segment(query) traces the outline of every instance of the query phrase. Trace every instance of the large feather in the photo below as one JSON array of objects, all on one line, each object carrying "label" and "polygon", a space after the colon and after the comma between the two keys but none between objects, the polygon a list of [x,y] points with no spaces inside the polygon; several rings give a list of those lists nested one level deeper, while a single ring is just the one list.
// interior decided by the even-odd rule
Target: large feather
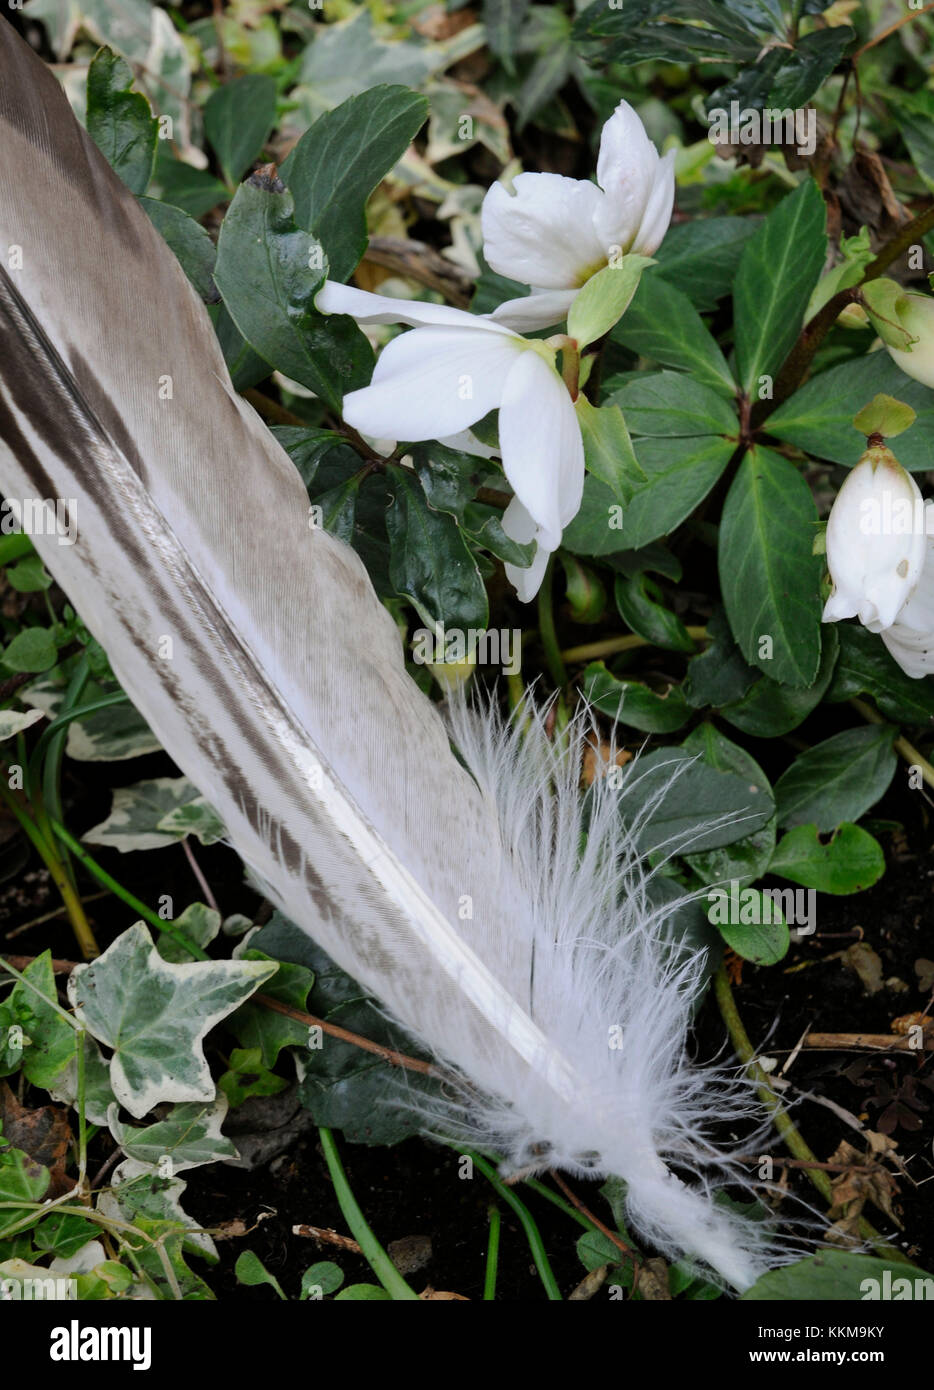
[{"label": "large feather", "polygon": [[[466,1097],[430,1123],[451,1130],[458,1118],[495,1140],[513,1160],[616,1173],[628,1181],[631,1217],[664,1250],[700,1258],[736,1287],[748,1286],[763,1264],[752,1230],[710,1203],[708,1189],[717,1165],[705,1135],[711,1122],[744,1109],[747,1094],[691,1068],[683,1045],[701,960],[671,955],[613,805],[598,789],[584,840],[576,773],[583,735],[577,731],[562,759],[534,718],[527,738],[462,712],[456,732],[463,767],[437,712],[406,675],[397,632],[353,551],[308,523],[308,500],[293,465],[232,387],[210,321],[169,250],[73,117],[53,75],[4,21],[0,26],[0,247],[22,247],[22,268],[0,271],[0,485],[7,498],[70,499],[78,543],[37,535],[41,556],[107,651],[120,682],[175,760],[219,812],[238,851],[287,913],[469,1083]],[[702,1174],[699,1190],[673,1176],[662,1157]],[[471,900],[474,915],[461,923],[457,907]]]}]

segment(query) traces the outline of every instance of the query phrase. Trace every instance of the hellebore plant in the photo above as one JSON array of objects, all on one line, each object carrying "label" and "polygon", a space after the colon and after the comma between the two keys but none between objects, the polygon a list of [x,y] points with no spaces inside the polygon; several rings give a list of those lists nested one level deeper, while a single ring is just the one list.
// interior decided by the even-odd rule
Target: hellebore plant
[{"label": "hellebore plant", "polygon": [[[504,472],[515,494],[502,517],[506,534],[519,543],[538,542],[531,567],[506,566],[507,575],[523,602],[533,598],[542,581],[548,558],[560,543],[562,531],[580,508],[584,477],[584,445],[570,389],[576,394],[576,382],[565,383],[555,366],[559,341],[527,340],[493,319],[442,305],[393,299],[327,281],[315,301],[323,313],[348,313],[361,324],[406,323],[415,329],[392,340],[379,355],[370,385],[344,396],[343,411],[345,422],[368,436],[413,442],[457,435],[495,409],[499,409],[499,443]],[[562,338],[567,359],[577,364],[576,344]]]},{"label": "hellebore plant", "polygon": [[492,316],[498,321],[523,332],[546,328],[564,319],[579,291],[594,274],[630,255],[650,257],[662,241],[670,221],[674,197],[674,151],[660,158],[635,111],[622,100],[602,130],[595,183],[550,173],[522,173],[513,180],[513,195],[501,183],[490,187],[481,211],[484,259],[495,272],[531,286],[531,295],[500,304]]},{"label": "hellebore plant", "polygon": [[880,634],[893,657],[909,676],[919,677],[934,670],[934,551],[929,533],[934,531],[934,503],[924,502],[917,484],[882,440],[882,429],[891,437],[915,420],[911,408],[881,395],[856,418],[857,427],[870,431],[867,450],[848,476],[834,502],[826,528],[826,557],[833,588],[823,610],[823,621],[836,621],[854,616],[871,631]]},{"label": "hellebore plant", "polygon": [[[413,442],[434,438],[484,453],[475,440],[455,439],[494,409],[499,410],[499,453],[514,496],[503,515],[504,532],[517,543],[537,543],[530,567],[505,566],[520,599],[528,603],[539,590],[550,555],[559,546],[563,530],[580,508],[584,477],[584,448],[576,411],[580,350],[607,332],[628,307],[650,254],[660,244],[670,220],[674,195],[673,153],[661,160],[633,109],[623,101],[603,128],[597,167],[598,184],[551,174],[524,173],[516,178],[514,196],[496,184],[485,197],[482,215],[485,258],[496,272],[531,284],[531,295],[507,302],[486,316],[440,305],[397,300],[327,281],[315,300],[320,312],[349,314],[361,325],[403,323],[416,330],[392,340],[382,351],[369,386],[346,395],[343,405],[344,420],[365,435]],[[516,330],[534,331],[568,318],[568,333],[544,341],[524,339]],[[555,368],[558,348],[562,350],[562,377]]]}]

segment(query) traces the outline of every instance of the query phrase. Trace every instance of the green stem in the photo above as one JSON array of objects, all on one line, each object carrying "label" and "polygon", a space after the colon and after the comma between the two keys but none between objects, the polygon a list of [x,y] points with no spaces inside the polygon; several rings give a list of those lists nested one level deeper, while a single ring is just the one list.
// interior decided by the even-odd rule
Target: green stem
[{"label": "green stem", "polygon": [[[714,978],[715,993],[720,1012],[736,1052],[745,1066],[747,1074],[757,1085],[757,1092],[761,1101],[771,1113],[772,1122],[784,1144],[794,1157],[806,1163],[815,1164],[819,1161],[791,1120],[780,1099],[769,1085],[768,1075],[755,1060],[755,1051],[738,1011],[725,968],[721,964]],[[884,1253],[886,1257],[908,1263],[907,1257],[898,1249],[888,1244],[881,1235],[865,1218],[860,1218],[859,1226],[860,1234],[873,1245],[878,1253]],[[825,1172],[817,1168],[807,1168],[807,1176],[829,1206],[834,1203],[831,1181]]]},{"label": "green stem", "polygon": [[370,1228],[353,1194],[345,1174],[334,1138],[329,1128],[321,1127],[319,1131],[323,1152],[341,1211],[353,1236],[374,1273],[394,1301],[419,1301],[419,1297],[400,1274]]},{"label": "green stem", "polygon": [[567,675],[556,633],[553,609],[553,582],[554,556],[549,559],[538,597],[539,630],[545,656],[546,664],[555,686],[560,690],[567,684]]},{"label": "green stem", "polygon": [[54,841],[48,841],[38,826],[26,813],[10,790],[5,776],[0,772],[0,797],[11,811],[44,862],[60,894],[83,956],[87,961],[101,954],[79,895],[56,849]]},{"label": "green stem", "polygon": [[59,822],[53,820],[51,827],[55,834],[66,846],[87,871],[159,932],[167,935],[184,947],[196,960],[210,960],[209,955],[171,922],[161,918],[146,905],[115,880]]},{"label": "green stem", "polygon": [[492,1202],[489,1208],[489,1227],[483,1301],[495,1301],[495,1294],[497,1278],[501,1224],[501,1218],[499,1208]]},{"label": "green stem", "polygon": [[[568,663],[596,660],[625,651],[641,647],[654,645],[650,640],[634,633],[566,649],[560,654],[564,661]],[[706,626],[693,625],[686,628],[688,635],[697,642],[707,641],[708,636]]]},{"label": "green stem", "polygon": [[[930,787],[934,788],[934,767],[904,736],[900,735],[893,740],[893,746],[909,765],[917,766],[921,772],[922,778]],[[852,698],[849,703],[869,723],[888,723],[881,714],[861,699]]]},{"label": "green stem", "polygon": [[523,1227],[532,1256],[549,1301],[562,1301],[562,1297],[550,1265],[541,1235],[531,1214],[514,1192],[504,1184],[491,1164],[475,1151],[461,1150],[479,1168],[499,1196],[515,1213]]},{"label": "green stem", "polygon": [[6,971],[15,977],[17,981],[39,998],[44,1006],[52,1010],[78,1034],[84,1030],[75,1018],[58,1004],[57,1000],[51,999],[32,981],[9,962],[0,955],[0,968]]},{"label": "green stem", "polygon": [[560,1210],[588,1232],[599,1232],[599,1228],[564,1198],[539,1180],[532,1178],[525,1178],[522,1183]]}]

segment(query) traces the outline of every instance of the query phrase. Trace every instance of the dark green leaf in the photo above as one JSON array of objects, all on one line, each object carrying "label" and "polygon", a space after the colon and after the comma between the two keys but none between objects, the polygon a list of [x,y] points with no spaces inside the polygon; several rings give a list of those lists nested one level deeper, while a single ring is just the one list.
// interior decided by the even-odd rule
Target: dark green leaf
[{"label": "dark green leaf", "polygon": [[625,725],[645,732],[668,733],[680,728],[687,722],[691,712],[678,686],[673,686],[662,696],[640,682],[618,679],[611,674],[602,662],[590,663],[583,674],[585,698],[602,712]]},{"label": "dark green leaf", "polygon": [[513,59],[520,30],[529,8],[530,0],[483,0],[483,19],[489,48],[502,62],[507,72],[514,75],[515,67]]},{"label": "dark green leaf", "polygon": [[633,434],[664,437],[687,436],[691,437],[713,434],[738,437],[738,424],[736,414],[722,396],[707,386],[681,373],[665,371],[633,380],[611,395],[604,405],[619,405],[628,427]]},{"label": "dark green leaf", "polygon": [[225,176],[230,184],[235,184],[260,154],[274,124],[276,115],[276,87],[272,77],[255,73],[240,77],[217,88],[207,100],[204,110],[205,134],[217,155]]},{"label": "dark green leaf", "polygon": [[858,624],[842,623],[837,625],[840,653],[826,697],[830,703],[839,703],[860,695],[870,695],[882,713],[893,722],[928,726],[934,717],[934,688],[929,682],[908,677],[890,655],[880,637]]},{"label": "dark green leaf", "polygon": [[132,91],[133,73],[125,60],[107,48],[100,48],[88,69],[87,88],[87,130],[114,170],[134,194],[143,194],[149,182],[155,158],[158,124],[145,97]]},{"label": "dark green leaf", "polygon": [[295,224],[291,195],[259,179],[247,181],[238,190],[220,232],[215,278],[233,320],[248,343],[267,362],[316,393],[334,410],[339,410],[343,393],[366,384],[371,368],[373,351],[353,320],[343,315],[322,316],[314,309],[314,298],[328,271],[318,242]]},{"label": "dark green leaf", "polygon": [[775,374],[800,332],[805,308],[823,268],[826,255],[826,208],[817,184],[808,177],[766,219],[744,247],[734,286],[735,336],[738,377],[749,398],[757,398],[761,377]]},{"label": "dark green leaf", "polygon": [[2,660],[4,666],[17,673],[41,672],[49,669],[57,663],[57,650],[53,634],[49,629],[34,627],[24,629],[16,635],[3,651]]},{"label": "dark green leaf", "polygon": [[689,703],[698,708],[706,706],[718,707],[739,700],[751,686],[757,675],[756,670],[747,664],[733,638],[724,610],[718,605],[707,625],[708,635],[711,639],[707,648],[689,662],[683,689]]},{"label": "dark green leaf", "polygon": [[923,1270],[904,1261],[889,1261],[871,1256],[836,1250],[823,1250],[818,1254],[763,1274],[741,1297],[746,1301],[860,1301],[868,1299],[925,1299],[934,1285],[932,1277]]},{"label": "dark green leaf", "polygon": [[854,30],[846,24],[815,31],[799,39],[792,49],[782,51],[778,65],[774,73],[769,93],[769,106],[776,109],[803,108],[824,80],[837,66],[854,37]]},{"label": "dark green leaf", "polygon": [[167,142],[159,141],[157,147],[154,180],[154,185],[161,200],[186,212],[193,218],[199,218],[229,198],[230,194],[226,186],[209,172],[194,167],[175,157],[166,147]]},{"label": "dark green leaf", "polygon": [[776,820],[771,789],[765,774],[750,754],[729,739],[712,724],[707,721],[694,729],[681,746],[683,751],[691,755],[699,754],[707,764],[722,772],[729,772],[740,778],[748,789],[747,794],[766,794],[773,808],[767,821],[728,845],[684,856],[689,865],[705,883],[714,884],[735,881],[742,887],[746,887],[765,873],[775,846]]},{"label": "dark green leaf", "polygon": [[139,202],[157,229],[175,254],[193,287],[205,302],[215,302],[219,296],[213,280],[213,273],[216,257],[216,249],[208,233],[191,217],[181,209],[142,195]]},{"label": "dark green leaf", "polygon": [[430,626],[439,624],[463,630],[485,628],[488,616],[487,597],[477,566],[454,520],[447,513],[432,511],[417,478],[408,470],[393,466],[386,471],[394,497],[386,518],[390,545],[390,575],[397,593],[412,602],[423,622]]},{"label": "dark green leaf", "polygon": [[[750,887],[738,891],[738,910],[734,910],[732,902],[722,889],[713,891],[710,911],[714,914],[711,918],[728,946],[744,959],[756,965],[772,965],[781,960],[787,953],[790,942],[789,928],[783,919],[780,907],[760,890]],[[718,909],[724,916],[723,922],[718,919]]]},{"label": "dark green leaf", "polygon": [[652,275],[662,277],[689,298],[696,309],[702,312],[714,310],[720,298],[731,290],[744,245],[760,223],[755,217],[736,217],[699,218],[669,228],[661,247],[655,253],[658,264]]},{"label": "dark green leaf", "polygon": [[886,394],[911,406],[916,411],[916,421],[898,441],[897,456],[903,467],[912,471],[927,471],[934,455],[934,395],[929,388],[905,375],[884,350],[854,358],[813,377],[769,417],[767,427],[769,432],[816,457],[848,465],[857,463],[865,449],[865,439],[853,426],[853,417],[878,393]]},{"label": "dark green leaf", "polygon": [[897,760],[892,745],[896,732],[890,726],[873,724],[837,734],[801,754],[776,783],[775,793],[780,825],[786,828],[814,823],[821,832],[833,831],[843,821],[854,822],[883,796],[894,776]]},{"label": "dark green leaf", "polygon": [[765,825],[773,815],[773,801],[764,778],[751,783],[748,774],[742,776],[695,755],[699,749],[664,748],[640,757],[629,782],[624,781],[620,796],[621,811],[626,821],[638,826],[637,839],[641,852],[697,853],[735,843]]},{"label": "dark green leaf", "polygon": [[271,432],[289,455],[298,470],[306,489],[311,487],[319,465],[323,459],[338,448],[347,449],[347,463],[351,468],[359,466],[359,457],[346,443],[343,435],[332,430],[307,427],[282,426],[272,428]]},{"label": "dark green leaf", "polygon": [[724,471],[734,447],[730,441],[710,435],[694,439],[639,438],[635,446],[638,461],[649,481],[634,492],[627,507],[621,507],[611,490],[595,477],[586,477],[581,507],[577,515],[564,532],[563,543],[566,548],[587,555],[601,555],[641,549],[660,537],[671,533],[700,503]]},{"label": "dark green leaf", "polygon": [[854,893],[871,887],[885,872],[884,853],[877,840],[865,830],[849,822],[843,822],[828,842],[821,842],[816,824],[799,825],[787,833],[778,844],[768,866],[768,871],[811,889],[837,895]]},{"label": "dark green leaf", "polygon": [[790,462],[772,451],[756,447],[746,455],[732,483],[725,502],[719,536],[719,566],[722,594],[731,628],[746,661],[761,668],[774,680],[799,686],[809,686],[817,676],[821,647],[820,559],[811,554],[817,511],[809,486]]},{"label": "dark green leaf", "polygon": [[281,176],[293,194],[296,222],[320,240],[326,251],[331,279],[345,281],[366,250],[365,203],[379,182],[397,163],[429,114],[426,98],[401,86],[372,87],[321,116],[301,139],[281,166]]},{"label": "dark green leaf", "polygon": [[566,577],[566,598],[574,621],[580,623],[589,623],[598,622],[603,616],[606,606],[606,594],[602,583],[593,570],[583,564],[572,556],[562,553],[561,561]]},{"label": "dark green leaf", "polygon": [[656,584],[643,572],[628,578],[618,575],[615,586],[615,600],[620,614],[632,632],[637,633],[656,646],[666,650],[695,652],[695,645],[680,619],[660,602],[662,595]]},{"label": "dark green leaf", "polygon": [[738,728],[753,736],[769,738],[784,735],[799,725],[821,701],[830,681],[838,649],[837,633],[831,625],[825,625],[822,634],[821,660],[817,678],[812,686],[806,688],[783,685],[764,676],[760,676],[741,699],[720,709],[723,717]]},{"label": "dark green leaf", "polygon": [[666,280],[656,267],[644,275],[634,297],[624,315],[612,330],[611,337],[625,347],[663,366],[689,371],[694,379],[732,400],[737,388],[722,352],[688,297]]}]

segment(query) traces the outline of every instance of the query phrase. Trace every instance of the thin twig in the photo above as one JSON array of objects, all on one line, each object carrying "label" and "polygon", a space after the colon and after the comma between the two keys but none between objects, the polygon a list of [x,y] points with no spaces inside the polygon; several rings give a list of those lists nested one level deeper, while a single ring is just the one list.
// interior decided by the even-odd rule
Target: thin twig
[{"label": "thin twig", "polygon": [[254,999],[269,1009],[310,1027],[319,1027],[327,1034],[379,1056],[392,1065],[433,1077],[438,1077],[442,1074],[432,1064],[420,1059],[416,1059],[379,1044],[327,1021],[296,1009],[266,994],[257,994]]},{"label": "thin twig", "polygon": [[186,836],[181,841],[182,847],[194,875],[203,893],[206,905],[216,912],[220,912],[216,899],[203,873]]},{"label": "thin twig", "polygon": [[562,1178],[556,1170],[550,1169],[550,1176],[570,1203],[623,1253],[638,1268],[640,1264],[639,1256],[623,1239],[618,1233],[614,1231],[593,1214]]},{"label": "thin twig", "polygon": [[913,9],[870,39],[852,55],[851,61],[855,64],[863,54],[882,42],[905,24],[926,12],[934,9],[934,0],[919,9]]}]

